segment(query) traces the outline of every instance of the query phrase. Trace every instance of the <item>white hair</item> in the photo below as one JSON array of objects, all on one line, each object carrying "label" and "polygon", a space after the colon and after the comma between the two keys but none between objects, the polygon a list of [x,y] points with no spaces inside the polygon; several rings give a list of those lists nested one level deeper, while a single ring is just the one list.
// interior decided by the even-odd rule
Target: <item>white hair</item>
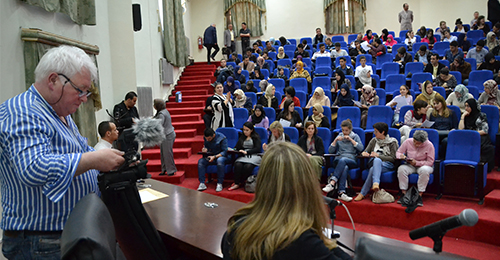
[{"label": "white hair", "polygon": [[97,68],[89,56],[82,49],[75,47],[64,45],[48,50],[40,60],[35,70],[35,81],[37,82],[41,81],[51,73],[59,73],[63,74],[69,78],[82,71],[83,67],[89,71],[92,81],[97,80]]}]

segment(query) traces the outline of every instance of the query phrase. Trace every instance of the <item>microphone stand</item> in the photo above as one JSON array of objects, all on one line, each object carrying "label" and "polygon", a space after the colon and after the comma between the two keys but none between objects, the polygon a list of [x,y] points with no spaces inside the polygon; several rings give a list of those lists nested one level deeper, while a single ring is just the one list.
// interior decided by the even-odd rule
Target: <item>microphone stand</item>
[{"label": "microphone stand", "polygon": [[[328,205],[330,212],[329,217],[330,215],[331,225],[331,236],[330,234],[331,239],[335,239],[340,238],[340,235],[336,236],[334,232],[334,221],[336,218],[336,216],[335,207],[342,204],[343,203],[336,201],[338,200],[332,200],[326,205]],[[340,246],[341,246],[354,253],[356,252],[344,244],[337,240],[337,244]]]},{"label": "microphone stand", "polygon": [[433,240],[434,244],[433,247],[433,251],[437,253],[438,255],[441,251],[442,253],[442,244],[443,246],[442,240],[446,232],[447,231],[445,231],[440,234],[429,237]]}]

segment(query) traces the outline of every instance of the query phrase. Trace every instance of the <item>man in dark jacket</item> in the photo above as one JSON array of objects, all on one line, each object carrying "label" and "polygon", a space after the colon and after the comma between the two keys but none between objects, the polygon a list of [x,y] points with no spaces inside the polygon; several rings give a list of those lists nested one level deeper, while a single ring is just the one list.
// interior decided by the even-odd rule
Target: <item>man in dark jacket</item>
[{"label": "man in dark jacket", "polygon": [[125,100],[118,104],[114,106],[113,115],[117,123],[120,133],[125,129],[132,127],[133,123],[133,119],[135,118],[139,119],[138,111],[135,105],[137,101],[137,95],[134,91],[126,93]]},{"label": "man in dark jacket", "polygon": [[437,62],[439,61],[439,55],[435,53],[432,53],[430,63],[427,64],[424,69],[424,72],[428,72],[432,74],[434,77],[435,78],[439,75],[442,69],[446,67],[446,66],[441,63]]},{"label": "man in dark jacket", "polygon": [[[220,51],[218,44],[217,46],[217,39],[216,24],[214,23],[205,30],[204,35],[204,45],[207,49],[207,63],[211,65],[210,60],[211,58],[214,62],[216,54]],[[214,48],[215,52],[211,53],[212,48]]]}]

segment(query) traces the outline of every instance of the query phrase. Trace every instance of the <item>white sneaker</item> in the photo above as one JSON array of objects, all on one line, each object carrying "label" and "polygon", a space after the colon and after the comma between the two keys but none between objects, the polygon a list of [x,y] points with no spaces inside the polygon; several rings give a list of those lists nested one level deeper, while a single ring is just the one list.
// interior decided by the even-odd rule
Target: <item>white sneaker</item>
[{"label": "white sneaker", "polygon": [[204,183],[200,183],[198,189],[196,190],[201,191],[208,189],[207,188],[207,187]]},{"label": "white sneaker", "polygon": [[223,187],[221,183],[218,183],[216,188],[216,192],[221,192],[223,189]]},{"label": "white sneaker", "polygon": [[332,191],[333,189],[334,191],[334,187],[333,185],[329,183],[329,184],[326,185],[322,190],[327,193]]},{"label": "white sneaker", "polygon": [[348,202],[352,201],[352,199],[354,198],[350,197],[344,193],[340,194],[342,195],[339,195],[338,199]]}]

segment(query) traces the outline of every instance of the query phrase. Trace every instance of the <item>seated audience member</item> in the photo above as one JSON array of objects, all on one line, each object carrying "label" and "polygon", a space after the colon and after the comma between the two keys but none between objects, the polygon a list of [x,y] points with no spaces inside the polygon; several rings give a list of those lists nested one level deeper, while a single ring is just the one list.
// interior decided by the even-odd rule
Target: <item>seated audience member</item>
[{"label": "seated audience member", "polygon": [[351,61],[355,66],[356,62],[356,57],[361,54],[366,54],[366,52],[361,46],[361,42],[357,40],[353,42],[355,46],[353,47],[355,48],[350,49],[349,53],[349,57],[350,55],[352,61]]},{"label": "seated audience member", "polygon": [[254,82],[252,81],[248,81],[244,86],[243,91],[246,92],[251,92],[256,93],[258,92],[254,85]]},{"label": "seated audience member", "polygon": [[496,106],[500,108],[500,91],[498,88],[498,84],[493,80],[488,80],[483,83],[484,88],[484,92],[482,93],[478,99],[478,103],[481,105],[492,105]]},{"label": "seated audience member", "polygon": [[464,55],[463,51],[459,48],[458,47],[458,43],[457,41],[454,41],[450,42],[450,48],[447,50],[446,51],[444,57],[443,55],[443,59],[445,59],[449,61],[451,64],[455,59],[455,58],[459,56],[463,58],[464,56]]},{"label": "seated audience member", "polygon": [[421,85],[421,89],[422,93],[417,96],[415,100],[415,103],[418,99],[419,100],[425,101],[430,107],[429,108],[433,107],[434,105],[434,101],[436,97],[437,96],[441,96],[440,94],[433,90],[433,83],[427,80],[422,84]]},{"label": "seated audience member", "polygon": [[434,79],[434,84],[441,87],[445,88],[446,94],[447,95],[449,95],[453,91],[457,84],[457,81],[455,77],[449,73],[449,69],[446,67],[441,70],[439,76]]},{"label": "seated audience member", "polygon": [[270,125],[269,129],[271,132],[271,134],[268,139],[267,144],[263,143],[262,147],[265,152],[271,143],[278,142],[291,142],[291,140],[289,136],[285,133],[284,134],[284,129],[280,122],[279,121],[275,121]]},{"label": "seated audience member", "polygon": [[498,83],[496,84],[500,84],[500,70],[499,73],[496,75],[494,75],[494,81]]},{"label": "seated audience member", "polygon": [[431,53],[427,48],[427,46],[423,45],[422,44],[419,48],[419,50],[415,53],[414,62],[421,62],[425,65],[423,66],[427,66],[428,63],[430,63],[431,57]]},{"label": "seated audience member", "polygon": [[376,137],[372,138],[361,155],[367,157],[371,157],[368,162],[369,173],[360,192],[353,201],[359,201],[363,200],[370,190],[379,191],[380,187],[380,177],[383,172],[391,171],[394,170],[394,164],[396,157],[396,152],[398,148],[398,140],[389,136],[388,133],[389,128],[387,124],[382,122],[378,122],[373,125],[374,130],[372,134]]},{"label": "seated audience member", "polygon": [[250,57],[245,55],[242,62],[237,65],[240,66],[243,70],[247,70],[250,73],[252,73],[255,67],[255,63],[250,61]]},{"label": "seated audience member", "polygon": [[296,62],[296,63],[293,64],[291,68],[292,70],[296,70],[297,66],[297,62],[299,61],[301,61],[303,65],[303,67],[307,67],[307,64],[303,62],[303,58],[300,54],[298,57],[297,55]]},{"label": "seated audience member", "polygon": [[436,32],[441,38],[442,40],[444,37],[444,32],[449,29],[446,24],[446,21],[441,21],[440,24],[439,28],[436,31]]},{"label": "seated audience member", "polygon": [[198,160],[198,175],[200,183],[197,190],[202,191],[207,189],[205,182],[205,177],[206,169],[208,165],[217,165],[217,184],[216,191],[218,192],[222,191],[223,187],[222,184],[224,179],[225,171],[225,166],[227,159],[227,139],[222,133],[216,132],[210,128],[206,128],[204,131],[204,146],[201,151],[208,153]]},{"label": "seated audience member", "polygon": [[233,108],[245,108],[247,109],[249,113],[251,113],[253,106],[251,98],[247,97],[243,91],[244,90],[238,89],[234,91],[234,104]]},{"label": "seated audience member", "polygon": [[331,51],[335,49],[335,47],[331,39],[327,37],[325,40],[326,49],[329,51]]},{"label": "seated audience member", "polygon": [[264,47],[262,43],[262,40],[258,39],[257,41],[256,39],[256,43],[257,43],[259,47]]},{"label": "seated audience member", "polygon": [[413,105],[414,109],[415,110],[408,110],[404,116],[403,126],[399,129],[401,133],[401,142],[403,142],[408,138],[409,138],[410,131],[414,128],[419,128],[426,119],[427,107],[428,106],[427,102],[420,100],[416,100]]},{"label": "seated audience member", "polygon": [[314,61],[319,57],[330,57],[330,54],[327,50],[326,52],[326,47],[324,43],[320,43],[322,44],[319,44],[319,51],[315,52],[312,57],[311,60]]},{"label": "seated audience member", "polygon": [[486,45],[491,53],[496,56],[500,55],[500,42],[495,33],[494,32],[490,32],[487,34],[486,41]]},{"label": "seated audience member", "polygon": [[253,42],[252,49],[252,53],[255,53],[260,55],[262,54],[262,50],[259,48],[259,44],[256,42],[254,44]]},{"label": "seated audience member", "polygon": [[297,48],[297,49],[294,54],[294,58],[298,58],[296,57],[300,55],[304,58],[308,58],[309,56],[309,52],[308,52],[304,50],[304,45],[300,43]]},{"label": "seated audience member", "polygon": [[238,57],[238,54],[235,52],[233,52],[229,57],[227,60],[227,62],[235,62],[236,64],[240,64],[241,62]]},{"label": "seated audience member", "polygon": [[493,32],[495,33],[497,38],[500,39],[500,22],[496,22],[498,23],[495,23],[492,29],[492,33]]},{"label": "seated audience member", "polygon": [[466,84],[467,86],[468,82],[469,75],[472,69],[471,66],[471,64],[465,61],[463,57],[464,56],[457,56],[454,60],[450,65],[450,71],[457,71],[461,73],[462,77],[462,81],[465,86]]},{"label": "seated audience member", "polygon": [[217,82],[222,82],[226,81],[227,77],[232,76],[233,74],[233,70],[232,66],[226,66],[226,60],[224,59],[223,58],[220,62],[220,66],[218,67],[214,73]]},{"label": "seated audience member", "polygon": [[333,59],[335,59],[341,56],[348,56],[347,50],[341,49],[341,44],[338,42],[337,42],[333,45],[335,45],[335,49],[331,51],[331,53],[330,57]]},{"label": "seated audience member", "polygon": [[340,94],[338,94],[335,101],[332,106],[333,107],[353,106],[354,104],[353,99],[354,101],[354,97],[353,97],[347,84],[342,84],[340,88]]},{"label": "seated audience member", "polygon": [[375,64],[376,64],[376,57],[382,55],[386,53],[387,51],[386,47],[383,45],[380,39],[381,38],[376,38],[373,42],[372,44],[368,44],[368,47],[370,47],[370,49],[367,53],[372,55],[372,63]]},{"label": "seated audience member", "polygon": [[242,73],[242,68],[240,66],[236,66],[234,70],[234,74],[233,77],[235,81],[239,81],[240,83],[240,85],[245,84],[246,80],[246,78]]},{"label": "seated audience member", "polygon": [[442,96],[438,96],[440,97],[436,97],[435,102],[436,102],[433,110],[428,120],[435,123],[430,127],[437,130],[448,131],[453,130],[458,123],[457,119],[462,115],[458,115],[457,114],[455,118],[454,111],[448,108],[446,102]]},{"label": "seated audience member", "polygon": [[327,96],[326,96],[324,91],[322,87],[316,87],[316,88],[312,96],[309,100],[305,108],[308,109],[316,104],[318,104],[322,106],[330,106],[330,98]]},{"label": "seated audience member", "polygon": [[266,129],[266,131],[269,127],[269,120],[267,116],[265,115],[265,111],[262,105],[261,104],[257,104],[255,107],[254,112],[252,115],[250,115],[247,121],[248,122],[252,123],[255,127],[262,127]]},{"label": "seated audience member", "polygon": [[431,50],[433,49],[433,45],[437,42],[436,37],[435,39],[433,31],[432,29],[428,29],[425,37],[421,39],[421,43],[422,42],[428,43],[430,51]]},{"label": "seated audience member", "polygon": [[261,152],[261,141],[259,136],[254,129],[254,125],[250,122],[244,122],[242,130],[243,134],[241,134],[234,148],[234,150],[239,152],[241,154],[236,160],[234,164],[234,183],[227,189],[230,191],[238,189],[246,180],[252,173],[255,167],[260,165],[261,161],[261,157],[257,154]]},{"label": "seated audience member", "polygon": [[230,92],[232,94],[234,94],[234,91],[238,89],[240,89],[240,87],[234,83],[234,78],[230,76],[231,77],[228,77],[224,85],[224,94]]},{"label": "seated audience member", "polygon": [[301,40],[303,41],[301,42],[304,47],[304,50],[311,50],[311,46],[308,45],[307,40],[303,39],[305,40]]},{"label": "seated audience member", "polygon": [[390,34],[389,33],[387,29],[383,29],[380,38],[385,46],[390,49],[393,48],[391,47],[397,43],[394,39],[392,35]]},{"label": "seated audience member", "polygon": [[421,38],[422,39],[426,37],[426,34],[427,30],[425,26],[421,26],[417,31],[416,35],[420,36]]},{"label": "seated audience member", "polygon": [[325,42],[325,41],[327,38],[327,36],[323,35],[321,31],[321,28],[316,28],[316,33],[314,37],[313,38],[313,47],[316,47],[317,44]]},{"label": "seated audience member", "polygon": [[[416,172],[419,175],[417,185],[420,197],[425,192],[430,176],[434,172],[435,149],[432,143],[428,139],[428,135],[426,131],[418,130],[414,133],[413,138],[410,138],[403,142],[396,153],[396,157],[400,159],[406,159],[406,163],[399,166],[397,171],[399,183],[399,187],[403,194],[397,202],[398,204],[402,204],[404,196],[408,188],[409,179],[408,176]],[[424,206],[419,201],[418,206]]]},{"label": "seated audience member", "polygon": [[300,78],[305,78],[309,84],[310,82],[311,84],[312,80],[311,77],[308,71],[304,69],[303,70],[304,64],[302,61],[298,61],[297,63],[296,61],[296,69],[290,77],[289,79]]},{"label": "seated audience member", "polygon": [[264,91],[265,94],[261,96],[259,100],[258,99],[258,104],[262,105],[264,107],[271,107],[275,109],[275,112],[278,108],[278,101],[276,97],[275,96],[275,86],[274,86],[271,84],[269,84],[266,88],[265,93]]},{"label": "seated audience member", "polygon": [[404,42],[407,46],[409,51],[412,51],[412,47],[415,42],[416,44],[416,40],[417,40],[413,31],[411,30],[410,30],[406,33],[405,37],[405,41]]},{"label": "seated audience member", "polygon": [[324,144],[322,139],[317,134],[317,128],[314,122],[309,121],[305,123],[305,128],[304,133],[299,139],[297,145],[305,152],[317,174],[317,178],[321,180],[323,162],[324,148]]},{"label": "seated audience member", "polygon": [[98,128],[98,132],[100,136],[101,137],[99,141],[93,148],[97,151],[101,149],[109,149],[113,148],[113,142],[117,140],[118,138],[119,132],[116,127],[116,125],[112,122],[108,121],[104,121],[99,124]]},{"label": "seated audience member", "polygon": [[285,53],[284,48],[285,47],[280,46],[278,49],[278,54],[276,55],[276,59],[278,60],[285,59],[289,59],[288,55]]},{"label": "seated audience member", "polygon": [[339,69],[345,74],[343,75],[350,75],[354,76],[354,73],[352,69],[346,62],[347,62],[345,57],[340,57],[339,60],[339,66],[337,66],[336,70],[340,70]]},{"label": "seated audience member", "polygon": [[255,68],[256,69],[260,69],[258,70],[267,69],[270,73],[270,68],[268,63],[267,63],[263,57],[259,57],[257,58],[257,62]]},{"label": "seated audience member", "polygon": [[362,41],[364,41],[368,42],[372,40],[374,40],[375,37],[373,36],[372,29],[371,31],[370,29],[366,31],[366,35],[362,38]]},{"label": "seated audience member", "polygon": [[260,80],[259,85],[259,87],[262,93],[266,92],[267,86],[270,85],[267,80]]},{"label": "seated audience member", "polygon": [[336,71],[335,78],[332,82],[332,86],[331,91],[333,97],[336,97],[337,94],[340,89],[340,85],[341,86],[344,84],[346,84],[350,90],[352,88],[352,84],[349,79],[345,78],[345,76],[341,69],[337,69]]},{"label": "seated audience member", "polygon": [[284,101],[284,107],[280,113],[279,114],[276,120],[279,121],[286,121],[288,122],[290,127],[301,127],[302,125],[302,120],[300,116],[296,110],[295,112],[295,106],[293,101],[288,99],[289,100]]},{"label": "seated audience member", "polygon": [[221,83],[217,83],[215,88],[215,92],[213,96],[211,106],[213,110],[214,114],[212,121],[211,128],[215,130],[220,127],[234,127],[234,118],[233,109],[232,105],[233,101],[231,98],[231,93],[227,92],[224,96],[223,91],[223,87]]},{"label": "seated audience member", "polygon": [[268,51],[266,50],[265,49],[262,53],[261,57],[265,60],[269,60],[273,61],[268,55]]},{"label": "seated audience member", "polygon": [[478,41],[476,45],[476,48],[471,48],[467,53],[466,58],[472,58],[476,59],[477,67],[479,67],[484,60],[484,58],[488,52],[485,48],[484,50],[485,43],[486,42],[482,39]]},{"label": "seated audience member", "polygon": [[496,60],[495,56],[490,52],[485,55],[484,62],[479,66],[478,70],[489,70],[493,72],[493,74],[497,74],[499,72],[500,68],[500,61]]},{"label": "seated audience member", "polygon": [[335,189],[334,188],[336,183],[338,182],[338,199],[348,202],[352,201],[352,198],[345,194],[346,188],[346,182],[349,169],[353,169],[358,167],[357,155],[361,153],[364,148],[359,136],[354,132],[352,130],[352,123],[350,119],[348,119],[341,122],[341,131],[334,141],[330,144],[328,152],[331,154],[337,154],[333,162],[334,171],[329,178],[329,182],[322,190],[327,193]]},{"label": "seated audience member", "polygon": [[474,98],[472,94],[470,94],[468,88],[461,84],[459,84],[455,87],[454,92],[453,92],[447,97],[446,102],[447,105],[452,105],[460,107],[461,113],[465,112],[465,101],[471,98]]},{"label": "seated audience member", "polygon": [[250,61],[254,63],[256,63],[257,56],[256,58],[256,56],[251,53],[253,53],[252,48],[248,47],[245,52],[245,55],[243,56],[248,56]]},{"label": "seated audience member", "polygon": [[361,90],[362,94],[360,98],[361,108],[362,108],[361,117],[361,128],[365,129],[366,127],[367,118],[368,112],[368,108],[373,105],[379,105],[379,97],[376,92],[375,88],[372,87],[368,85],[364,85]]},{"label": "seated audience member", "polygon": [[352,41],[349,46],[349,50],[350,49],[356,48],[355,43],[357,41],[361,44],[362,41],[363,43],[363,35],[360,33],[358,33],[356,39],[357,40]]},{"label": "seated audience member", "polygon": [[272,45],[271,41],[267,41],[266,44],[265,50],[267,50],[269,52],[276,52],[276,50]]},{"label": "seated audience member", "polygon": [[285,73],[284,69],[285,68],[280,66],[279,68],[278,66],[278,72],[275,76],[274,74],[274,78],[280,78],[284,80],[286,81],[284,82],[288,81],[288,78]]},{"label": "seated audience member", "polygon": [[405,67],[408,62],[412,62],[412,58],[411,54],[407,53],[407,52],[406,48],[402,47],[400,47],[397,51],[396,58],[395,56],[394,62],[399,63],[400,67],[400,72],[403,73]]},{"label": "seated audience member", "polygon": [[436,53],[432,53],[431,56],[430,63],[427,64],[424,68],[424,72],[428,72],[432,74],[434,79],[435,78],[438,77],[441,72],[441,70],[445,68],[446,66],[441,63],[439,63],[439,55]]},{"label": "seated audience member", "polygon": [[479,16],[479,12],[477,11],[475,11],[474,14],[474,18],[471,20],[470,25],[472,27],[476,24]]},{"label": "seated audience member", "polygon": [[[228,231],[224,234],[221,248],[224,259],[346,259],[352,258],[336,245],[336,241],[328,238],[323,231],[327,228],[328,219],[325,205],[315,177],[315,171],[304,152],[296,145],[284,143],[280,143],[270,147],[262,159],[254,200],[249,204],[236,212],[228,221]],[[302,196],[290,196],[290,190]]]},{"label": "seated audience member", "polygon": [[362,69],[357,78],[357,83],[356,81],[355,89],[357,90],[363,87],[364,86],[368,85],[373,87],[376,88],[376,81],[375,79],[371,77],[371,66],[368,66],[368,68]]},{"label": "seated audience member", "polygon": [[279,37],[280,46],[290,45],[291,44],[290,41],[288,41],[284,36],[280,36],[282,37]]},{"label": "seated audience member", "polygon": [[479,106],[475,99],[470,99],[466,101],[465,109],[466,111],[462,114],[461,119],[459,123],[459,129],[462,130],[462,129],[478,131],[481,137],[481,152],[480,161],[484,162],[488,162],[488,172],[493,169],[495,149],[491,142],[490,137],[488,133],[489,127],[486,114],[481,111]]},{"label": "seated audience member", "polygon": [[386,106],[389,106],[393,108],[395,107],[393,120],[394,124],[398,123],[399,121],[400,115],[400,111],[402,104],[401,106],[396,106],[399,104],[395,100],[401,97],[405,97],[406,103],[402,105],[408,105],[409,105],[413,103],[413,97],[410,93],[410,87],[406,85],[402,85],[400,88],[400,95],[395,96],[392,100],[387,103]]},{"label": "seated audience member", "polygon": [[485,16],[481,15],[482,16],[479,16],[476,22],[472,27],[472,30],[482,30],[483,32],[483,37],[485,37],[490,30],[489,26],[485,22]]},{"label": "seated audience member", "polygon": [[465,34],[459,34],[457,41],[458,43],[458,47],[462,49],[463,52],[468,52],[471,47],[471,42],[467,40],[467,35]]},{"label": "seated audience member", "polygon": [[359,60],[360,64],[360,65],[356,67],[354,77],[357,78],[358,78],[360,73],[361,73],[364,68],[365,70],[365,68],[369,70],[370,74],[373,74],[373,70],[371,66],[369,65],[367,65],[367,61],[365,56],[361,56]]},{"label": "seated audience member", "polygon": [[468,28],[463,26],[463,23],[460,18],[458,18],[455,23],[456,27],[454,30],[454,32],[459,32],[464,34],[468,32],[469,30]]},{"label": "seated audience member", "polygon": [[452,35],[451,34],[449,30],[445,30],[444,33],[444,37],[442,38],[442,42],[450,42],[450,43],[454,41],[456,41],[459,39],[456,36]]},{"label": "seated audience member", "polygon": [[329,129],[330,127],[330,119],[323,115],[324,110],[323,106],[319,104],[315,104],[313,107],[312,111],[313,113],[312,115],[307,117],[305,121],[306,122],[313,121],[317,128],[318,127],[324,127]]},{"label": "seated audience member", "polygon": [[250,79],[266,80],[265,79],[263,73],[262,75],[260,69],[256,68],[255,68],[253,72],[253,73],[250,74]]}]

